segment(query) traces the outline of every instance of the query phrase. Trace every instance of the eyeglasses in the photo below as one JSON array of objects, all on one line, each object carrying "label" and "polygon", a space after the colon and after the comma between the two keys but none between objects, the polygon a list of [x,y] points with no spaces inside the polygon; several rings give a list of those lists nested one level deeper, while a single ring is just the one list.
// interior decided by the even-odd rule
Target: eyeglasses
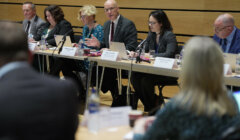
[{"label": "eyeglasses", "polygon": [[214,27],[214,28],[216,32],[220,32],[227,28],[227,27],[231,27],[229,26],[225,26],[221,28],[218,28]]},{"label": "eyeglasses", "polygon": [[158,22],[149,22],[147,23],[151,26],[156,24]]},{"label": "eyeglasses", "polygon": [[106,12],[111,11],[109,12],[113,11],[116,7],[111,7],[103,10]]}]

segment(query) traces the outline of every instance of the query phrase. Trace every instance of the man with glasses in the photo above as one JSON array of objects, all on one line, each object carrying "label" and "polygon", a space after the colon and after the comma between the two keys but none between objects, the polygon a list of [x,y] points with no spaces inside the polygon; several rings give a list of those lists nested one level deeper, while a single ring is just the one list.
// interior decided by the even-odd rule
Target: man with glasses
[{"label": "man with glasses", "polygon": [[[109,44],[111,41],[118,42],[124,42],[125,45],[127,50],[134,51],[137,46],[137,31],[134,23],[126,18],[119,14],[119,8],[116,1],[114,0],[108,0],[104,3],[104,7],[105,13],[106,15],[109,20],[105,23],[103,28],[104,30],[104,34],[103,41],[98,41],[96,37],[92,36],[92,38],[86,39],[85,44],[88,46],[94,46],[100,49],[105,48],[109,48]],[[116,69],[106,68],[105,71],[101,90],[106,93],[109,89],[110,90],[113,98],[113,101],[112,106],[118,106],[125,105],[125,99],[120,99],[120,95],[119,97],[118,92],[116,77]],[[124,97],[125,95],[125,89],[124,87],[123,92]]]},{"label": "man with glasses", "polygon": [[240,53],[240,31],[234,24],[234,19],[232,15],[226,13],[219,16],[218,17],[215,21],[214,24],[215,34],[213,38],[216,41],[220,44],[222,49],[224,53],[233,53],[235,54]]}]

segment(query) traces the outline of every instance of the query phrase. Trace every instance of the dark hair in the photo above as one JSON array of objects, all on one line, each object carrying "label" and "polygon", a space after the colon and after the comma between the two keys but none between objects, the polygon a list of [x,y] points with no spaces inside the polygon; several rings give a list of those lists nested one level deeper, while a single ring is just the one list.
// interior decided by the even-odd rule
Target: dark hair
[{"label": "dark hair", "polygon": [[44,14],[46,22],[48,22],[46,14],[46,11],[49,11],[53,17],[56,23],[58,23],[62,20],[64,19],[64,14],[62,10],[59,6],[55,5],[51,5],[47,7],[46,7],[44,11]]},{"label": "dark hair", "polygon": [[1,21],[3,22],[0,22],[0,31],[1,29],[0,36],[0,61],[4,62],[5,60],[5,64],[7,61],[20,60],[27,60],[28,58],[28,44],[27,35],[21,27],[15,23],[5,21]]},{"label": "dark hair", "polygon": [[23,5],[28,4],[30,4],[32,9],[35,10],[36,8],[35,9],[35,4],[34,4],[31,2],[27,1],[23,3]]},{"label": "dark hair", "polygon": [[172,31],[173,29],[169,20],[167,16],[163,10],[155,10],[157,11],[152,11],[149,15],[149,17],[152,16],[159,22],[157,23],[161,23],[162,25],[161,30],[161,34],[162,34],[166,31]]}]

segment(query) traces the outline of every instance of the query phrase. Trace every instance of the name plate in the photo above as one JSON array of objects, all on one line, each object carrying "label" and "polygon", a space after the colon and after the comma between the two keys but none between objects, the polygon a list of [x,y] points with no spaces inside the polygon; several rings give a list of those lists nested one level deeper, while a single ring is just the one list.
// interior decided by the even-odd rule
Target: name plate
[{"label": "name plate", "polygon": [[28,47],[30,51],[34,51],[36,49],[37,43],[28,43]]},{"label": "name plate", "polygon": [[71,56],[75,56],[75,55],[77,48],[75,47],[63,47],[61,53],[59,54],[64,55]]},{"label": "name plate", "polygon": [[101,59],[106,60],[113,61],[117,61],[118,56],[119,52],[112,51],[106,50],[104,50],[101,56]]},{"label": "name plate", "polygon": [[224,75],[231,75],[232,74],[232,70],[230,64],[224,64]]},{"label": "name plate", "polygon": [[154,66],[157,67],[169,69],[172,69],[175,61],[175,59],[169,58],[160,57],[156,57],[155,59]]}]

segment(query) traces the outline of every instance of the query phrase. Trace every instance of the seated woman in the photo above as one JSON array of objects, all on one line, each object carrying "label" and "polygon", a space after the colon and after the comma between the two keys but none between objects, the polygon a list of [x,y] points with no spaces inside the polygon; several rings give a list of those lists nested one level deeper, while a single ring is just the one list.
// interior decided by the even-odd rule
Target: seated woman
[{"label": "seated woman", "polygon": [[[103,27],[95,21],[95,17],[97,12],[96,7],[92,5],[84,5],[79,11],[78,16],[78,20],[83,22],[84,26],[83,28],[82,37],[82,38],[84,42],[86,38],[91,38],[91,36],[95,36],[98,40],[102,41],[103,37]],[[72,75],[73,77],[73,72],[71,71],[75,71],[79,72],[80,71],[86,74],[87,73],[88,65],[88,61],[86,60],[82,61],[75,61],[75,64],[69,63],[70,64],[65,63],[63,68],[62,69],[63,75]],[[85,79],[80,80],[79,78],[79,84],[82,86],[80,87],[83,92],[80,92],[80,99],[85,99],[85,89],[84,85],[86,85],[86,81],[83,80]],[[94,47],[86,46],[92,48]]]},{"label": "seated woman", "polygon": [[[143,49],[145,48],[145,52],[155,52],[155,57],[165,57],[172,58],[175,56],[177,48],[177,44],[176,37],[173,33],[171,24],[167,16],[164,11],[160,10],[156,10],[158,11],[154,11],[149,14],[149,28],[150,30],[144,45],[142,46],[146,46]],[[146,111],[150,111],[154,108],[158,106],[159,101],[157,100],[159,99],[155,93],[154,95],[154,86],[164,82],[164,81],[171,80],[176,80],[176,78],[173,78],[169,77],[150,74],[140,73],[136,72],[132,74],[132,78],[131,82],[139,99],[140,99],[144,106],[144,110]]]},{"label": "seated woman", "polygon": [[[98,39],[100,41],[102,41],[103,37],[103,27],[99,24],[97,23],[95,19],[97,11],[96,7],[92,5],[84,5],[79,11],[78,16],[78,20],[83,22],[82,23],[84,24],[82,34],[82,38],[83,42],[81,43],[84,43],[86,38],[91,38],[92,36],[92,35]],[[81,69],[77,70],[80,71],[84,71],[86,72],[88,68],[88,64],[89,64],[87,60],[83,62],[81,61],[80,60],[78,64],[80,65]],[[98,49],[94,47],[88,46],[85,45],[85,47],[96,49]],[[81,41],[80,39],[79,41]],[[75,69],[74,67],[73,69]]]},{"label": "seated woman", "polygon": [[92,35],[96,37],[99,41],[102,41],[103,37],[103,27],[95,21],[95,17],[97,12],[96,7],[92,5],[84,5],[79,11],[78,16],[78,20],[83,22],[84,26],[83,28],[82,37],[83,41],[85,41],[85,38],[91,38]]},{"label": "seated woman", "polygon": [[[197,139],[206,140],[218,140],[220,135],[228,128],[232,125],[240,125],[240,116],[236,105],[233,99],[228,94],[224,84],[223,69],[224,60],[223,59],[223,55],[218,44],[208,37],[194,37],[187,42],[184,49],[183,64],[181,74],[181,90],[163,109],[158,111],[156,117],[151,117],[138,120],[137,121],[134,128],[134,140],[167,140],[165,139],[174,140],[199,140]],[[149,122],[151,122],[153,121],[151,127]],[[149,128],[145,127],[149,125]]]},{"label": "seated woman", "polygon": [[[46,39],[47,43],[50,45],[55,46],[57,45],[55,41],[54,35],[69,35],[72,41],[74,41],[73,32],[71,24],[66,20],[64,18],[64,14],[62,10],[59,6],[55,5],[51,5],[47,7],[46,7],[44,11],[45,18],[46,22],[44,31],[42,33]],[[68,77],[73,79],[77,83],[80,93],[83,92],[84,92],[82,84],[80,80],[75,73],[71,72],[73,71],[67,72],[63,71],[63,70],[68,69],[68,66],[74,66],[76,65],[74,60],[67,59],[54,57],[50,59],[50,63],[51,67],[50,70],[50,74],[59,77],[59,74],[62,69],[62,71],[65,78]]]},{"label": "seated woman", "polygon": [[55,40],[54,35],[64,35],[67,33],[70,37],[72,41],[74,41],[73,32],[71,24],[66,20],[64,18],[64,14],[62,10],[59,6],[55,5],[51,5],[46,8],[45,7],[44,14],[46,22],[45,27],[45,28],[41,34],[41,36],[44,35],[48,44],[54,46],[56,46],[56,44]]}]

